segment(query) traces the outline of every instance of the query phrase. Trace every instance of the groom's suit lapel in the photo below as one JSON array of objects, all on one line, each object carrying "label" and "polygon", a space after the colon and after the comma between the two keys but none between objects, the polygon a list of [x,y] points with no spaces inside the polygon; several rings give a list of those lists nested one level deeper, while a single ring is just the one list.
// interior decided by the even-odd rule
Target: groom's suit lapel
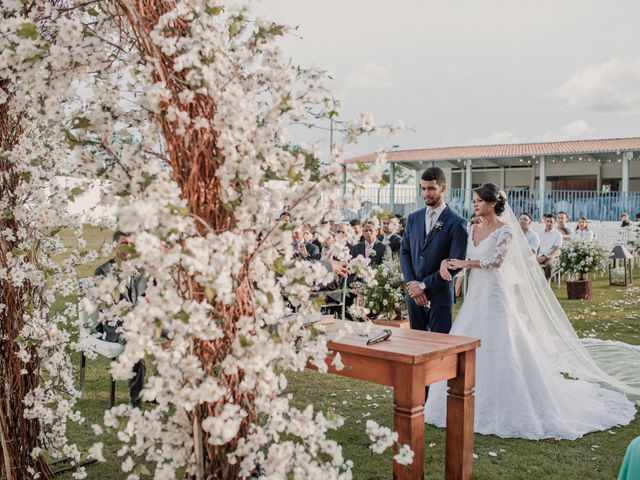
[{"label": "groom's suit lapel", "polygon": [[419,246],[424,246],[426,233],[425,222],[426,208],[419,211],[419,214],[417,218],[417,230]]},{"label": "groom's suit lapel", "polygon": [[[427,236],[424,242],[421,250],[425,250],[429,244],[437,234],[443,227],[436,229],[434,225]],[[438,218],[436,224],[439,223],[443,226],[447,219],[449,215],[450,210],[447,205]],[[426,228],[423,226],[423,238],[426,232]],[[424,224],[425,223],[424,214],[422,222]]]}]

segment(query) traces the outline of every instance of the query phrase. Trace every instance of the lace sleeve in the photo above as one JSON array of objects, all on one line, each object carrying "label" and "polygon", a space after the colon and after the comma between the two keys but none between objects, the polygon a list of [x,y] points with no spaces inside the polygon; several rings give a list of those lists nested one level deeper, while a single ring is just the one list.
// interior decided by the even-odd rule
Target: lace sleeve
[{"label": "lace sleeve", "polygon": [[482,269],[495,268],[499,268],[502,264],[508,252],[513,236],[513,234],[510,228],[501,227],[499,232],[497,232],[497,238],[495,248],[491,254],[480,259],[480,266]]}]

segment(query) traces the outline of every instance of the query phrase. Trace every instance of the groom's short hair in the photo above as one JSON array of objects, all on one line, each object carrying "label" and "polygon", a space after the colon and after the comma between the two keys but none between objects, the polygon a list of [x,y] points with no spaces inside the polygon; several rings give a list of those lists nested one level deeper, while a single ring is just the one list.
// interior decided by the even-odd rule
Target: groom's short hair
[{"label": "groom's short hair", "polygon": [[439,185],[446,184],[446,178],[444,172],[441,168],[437,167],[429,167],[422,173],[421,178],[424,181],[431,181],[435,180]]}]

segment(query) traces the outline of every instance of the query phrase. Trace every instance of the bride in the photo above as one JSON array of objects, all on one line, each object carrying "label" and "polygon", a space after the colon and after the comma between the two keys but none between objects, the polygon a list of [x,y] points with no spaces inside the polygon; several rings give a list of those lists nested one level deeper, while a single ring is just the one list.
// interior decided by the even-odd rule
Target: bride
[{"label": "bride", "polygon": [[[506,203],[506,195],[495,185],[488,182],[474,191],[473,205],[475,213],[483,222],[470,228],[466,260],[456,259],[443,260],[440,275],[451,281],[449,270],[469,268],[468,291],[450,334],[481,338],[481,347],[477,350],[474,429],[477,433],[531,439],[553,438],[576,439],[587,433],[629,423],[635,417],[636,407],[627,397],[640,399],[640,349],[619,342],[583,341],[578,338],[546,280],[534,257],[511,209]],[[431,387],[425,408],[426,422],[443,427],[446,422],[446,381]]]}]

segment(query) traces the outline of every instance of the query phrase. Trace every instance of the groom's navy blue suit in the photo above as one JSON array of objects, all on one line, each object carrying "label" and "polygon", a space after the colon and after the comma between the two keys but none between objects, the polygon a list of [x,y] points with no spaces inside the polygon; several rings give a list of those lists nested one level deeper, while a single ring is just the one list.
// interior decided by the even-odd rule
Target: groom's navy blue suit
[{"label": "groom's navy blue suit", "polygon": [[[414,281],[423,282],[426,286],[425,292],[430,302],[430,308],[418,306],[407,292],[407,301],[411,329],[426,330],[442,333],[449,333],[452,321],[452,310],[454,295],[454,282],[444,280],[439,273],[441,261],[447,258],[456,259],[466,259],[467,239],[467,221],[447,206],[442,212],[430,232],[426,236],[425,223],[426,208],[421,209],[408,216],[400,250],[400,263],[405,282]],[[456,271],[451,271],[454,276]]]}]

